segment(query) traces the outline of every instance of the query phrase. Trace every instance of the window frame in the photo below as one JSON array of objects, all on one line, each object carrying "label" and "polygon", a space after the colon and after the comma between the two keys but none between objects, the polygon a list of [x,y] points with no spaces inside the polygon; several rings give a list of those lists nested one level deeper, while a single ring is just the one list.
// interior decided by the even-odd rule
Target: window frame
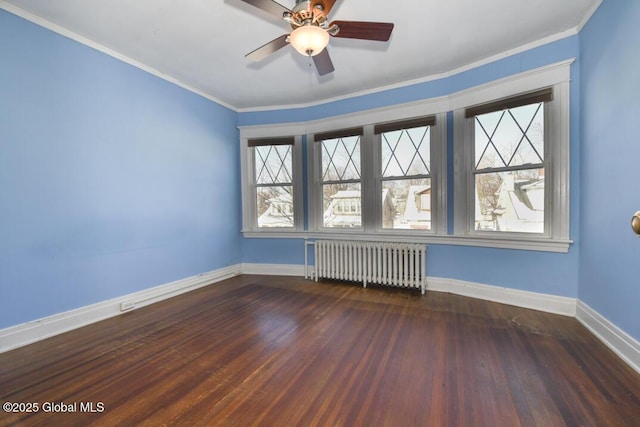
[{"label": "window frame", "polygon": [[[493,108],[485,103],[486,108],[475,107],[466,109],[465,116],[467,126],[465,139],[471,150],[470,156],[476,164],[477,146],[475,142],[477,116],[489,113],[507,111],[524,106],[540,104],[543,114],[543,158],[541,162],[533,164],[524,164],[512,166],[496,167],[490,167],[478,170],[477,165],[471,167],[469,186],[474,188],[468,192],[472,200],[467,205],[468,213],[474,224],[477,216],[476,207],[476,196],[477,176],[486,174],[541,169],[548,171],[547,155],[551,153],[549,147],[553,140],[553,136],[549,136],[550,125],[549,116],[552,109],[551,102],[553,101],[551,88],[548,88],[550,94],[547,100],[538,99],[532,94],[528,101],[519,102],[519,99],[527,98],[527,94],[519,95],[495,103],[499,107]],[[544,189],[544,195],[543,228],[542,232],[507,231],[493,230],[477,230],[473,224],[469,224],[469,234],[476,234],[485,236],[506,235],[514,238],[518,236],[551,237],[551,226],[552,216],[550,212],[550,194],[554,190],[547,188],[547,180],[545,176]]]},{"label": "window frame", "polygon": [[[332,130],[311,135],[307,135],[307,141],[311,141],[312,146],[310,151],[312,152],[313,162],[311,166],[313,177],[314,187],[308,190],[309,197],[314,200],[310,204],[310,217],[313,217],[314,228],[318,231],[340,233],[361,233],[365,231],[364,213],[365,209],[365,199],[363,194],[364,186],[364,178],[363,149],[365,134],[364,127],[359,126],[346,129]],[[323,186],[338,182],[351,183],[359,183],[361,195],[360,210],[360,227],[340,228],[342,227],[326,227],[324,224],[324,219]],[[341,138],[353,137],[354,136],[360,136],[359,145],[360,179],[351,179],[331,181],[324,181],[322,163],[323,150],[322,143],[326,140]],[[311,215],[312,209],[315,214]]]},{"label": "window frame", "polygon": [[[476,242],[474,245],[509,248],[566,252],[571,242],[569,238],[570,204],[569,196],[570,172],[570,61],[535,73],[529,73],[519,78],[512,78],[487,84],[473,92],[461,94],[455,101],[454,118],[454,217],[454,236]],[[474,127],[475,115],[467,117],[466,111],[482,104],[488,104],[518,97],[550,87],[553,92],[553,99],[544,103],[544,127],[545,207],[543,233],[513,232],[475,230],[475,158]]]},{"label": "window frame", "polygon": [[446,202],[447,195],[446,178],[446,126],[447,120],[446,113],[439,113],[413,118],[375,124],[373,129],[376,152],[374,159],[376,171],[375,175],[376,187],[376,204],[377,208],[382,208],[382,190],[383,182],[405,180],[417,177],[419,175],[413,175],[409,177],[384,177],[382,167],[382,147],[383,141],[382,134],[387,131],[412,129],[418,127],[429,126],[430,151],[429,172],[428,177],[431,189],[431,229],[406,229],[384,228],[381,210],[377,211],[380,217],[376,217],[376,232],[392,235],[423,236],[429,236],[437,234],[445,234],[447,229]]},{"label": "window frame", "polygon": [[[250,129],[243,129],[241,133],[240,143],[241,147],[241,174],[242,210],[243,214],[242,233],[275,234],[289,234],[304,231],[304,211],[302,160],[302,135],[282,135],[261,131],[255,132]],[[294,141],[291,146],[292,168],[292,181],[293,193],[292,204],[294,220],[293,227],[259,227],[257,211],[257,189],[262,186],[257,183],[255,168],[255,152],[250,141],[256,139],[262,142],[273,140],[274,145],[282,145],[282,141],[291,137]]]}]

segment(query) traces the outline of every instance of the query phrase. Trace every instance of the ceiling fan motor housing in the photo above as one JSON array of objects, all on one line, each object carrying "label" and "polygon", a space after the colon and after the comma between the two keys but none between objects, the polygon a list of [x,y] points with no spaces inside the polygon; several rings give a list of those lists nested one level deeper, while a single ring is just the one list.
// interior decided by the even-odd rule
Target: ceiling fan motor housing
[{"label": "ceiling fan motor housing", "polygon": [[314,2],[306,0],[297,0],[296,5],[293,9],[293,14],[286,12],[283,17],[285,21],[290,22],[292,29],[295,29],[302,26],[307,26],[309,25],[318,26],[326,29],[327,26],[326,17],[322,3],[315,1],[315,7],[313,4]]}]

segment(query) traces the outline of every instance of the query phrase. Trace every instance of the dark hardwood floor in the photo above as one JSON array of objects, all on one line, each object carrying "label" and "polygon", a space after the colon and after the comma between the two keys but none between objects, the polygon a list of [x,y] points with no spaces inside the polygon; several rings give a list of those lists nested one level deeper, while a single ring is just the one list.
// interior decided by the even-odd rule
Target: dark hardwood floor
[{"label": "dark hardwood floor", "polygon": [[[574,319],[444,293],[401,290],[326,282],[318,284],[298,278],[242,276],[0,355],[0,402],[39,403],[36,413],[0,413],[0,425],[79,425],[378,426],[640,426],[640,377]],[[73,413],[49,412],[51,403],[64,403]],[[82,412],[92,402],[94,412]]]}]

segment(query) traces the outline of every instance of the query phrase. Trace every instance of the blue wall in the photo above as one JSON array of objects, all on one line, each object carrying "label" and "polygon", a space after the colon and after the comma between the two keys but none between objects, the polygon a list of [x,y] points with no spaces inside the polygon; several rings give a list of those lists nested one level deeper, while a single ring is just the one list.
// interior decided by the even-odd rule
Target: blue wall
[{"label": "blue wall", "polygon": [[103,54],[0,10],[0,329],[240,262],[241,226],[237,113]]},{"label": "blue wall", "polygon": [[[428,274],[435,277],[459,279],[478,283],[576,298],[578,294],[578,243],[570,248],[569,254],[440,245],[431,245],[429,249]],[[242,125],[253,125],[283,123],[321,119],[337,114],[343,114],[447,95],[475,86],[519,73],[579,56],[579,36],[573,36],[446,78],[405,87],[338,101],[325,105],[296,109],[240,113],[238,121]],[[571,189],[570,202],[571,238],[579,243],[579,216],[578,209],[580,198],[579,160],[580,144],[580,63],[574,63],[571,68]],[[243,262],[286,264],[300,264],[304,262],[303,241],[294,239],[243,239]],[[449,208],[453,207],[453,185],[449,185]],[[451,144],[453,136],[449,135]]]},{"label": "blue wall", "polygon": [[633,234],[630,227],[630,218],[640,208],[640,126],[640,36],[640,1],[605,1],[580,34],[582,81],[582,156],[581,160],[583,193],[581,206],[580,299],[635,338],[640,340],[640,269],[640,239]]}]

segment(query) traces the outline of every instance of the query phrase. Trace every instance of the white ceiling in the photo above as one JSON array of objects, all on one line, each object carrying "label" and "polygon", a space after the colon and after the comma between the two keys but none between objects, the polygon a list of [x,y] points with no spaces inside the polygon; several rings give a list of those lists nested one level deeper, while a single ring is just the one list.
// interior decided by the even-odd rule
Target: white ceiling
[{"label": "white ceiling", "polygon": [[[251,63],[243,55],[290,30],[287,24],[240,0],[0,0],[0,7],[99,49],[239,111],[265,108],[308,105],[451,74],[478,64],[576,33],[603,0],[375,0],[337,0],[328,19],[393,22],[395,27],[389,43],[332,38],[328,47],[335,69],[333,73],[319,78],[307,59],[288,46],[259,63]],[[282,5],[292,9],[296,0],[280,0]]]}]

